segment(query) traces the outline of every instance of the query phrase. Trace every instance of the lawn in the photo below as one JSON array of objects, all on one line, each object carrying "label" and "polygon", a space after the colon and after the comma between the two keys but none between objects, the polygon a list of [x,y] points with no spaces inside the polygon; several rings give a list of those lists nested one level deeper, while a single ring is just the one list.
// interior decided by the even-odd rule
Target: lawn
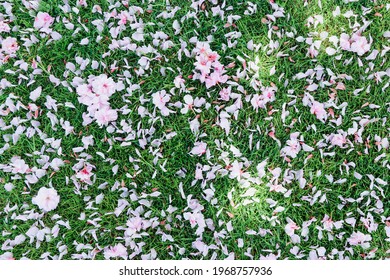
[{"label": "lawn", "polygon": [[390,259],[390,119],[390,61],[390,5],[384,0],[287,0],[256,1],[216,0],[183,1],[173,0],[76,0],[5,0],[0,5],[0,259],[255,259]]}]

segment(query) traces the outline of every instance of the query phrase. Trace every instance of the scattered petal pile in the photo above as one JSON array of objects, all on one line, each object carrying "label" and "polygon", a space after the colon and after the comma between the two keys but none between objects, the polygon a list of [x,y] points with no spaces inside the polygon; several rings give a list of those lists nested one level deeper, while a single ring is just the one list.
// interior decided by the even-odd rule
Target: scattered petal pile
[{"label": "scattered petal pile", "polygon": [[363,1],[313,1],[146,0],[142,1],[110,0],[101,1],[81,0],[24,0],[0,2],[0,259],[322,259],[390,259],[390,90],[390,25],[390,5],[383,0]]}]

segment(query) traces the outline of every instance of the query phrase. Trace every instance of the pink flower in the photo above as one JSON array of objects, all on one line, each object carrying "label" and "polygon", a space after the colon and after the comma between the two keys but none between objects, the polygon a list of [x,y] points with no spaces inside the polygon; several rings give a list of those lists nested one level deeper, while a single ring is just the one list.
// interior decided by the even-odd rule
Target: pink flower
[{"label": "pink flower", "polygon": [[228,76],[227,75],[223,75],[224,71],[214,71],[214,72],[210,74],[208,78],[207,77],[205,81],[206,85],[206,88],[209,88],[216,85],[217,84],[222,84],[227,82],[228,78]]},{"label": "pink flower", "polygon": [[115,93],[117,86],[115,82],[114,82],[112,78],[108,78],[106,74],[102,74],[99,76],[95,77],[95,79],[91,83],[93,91],[98,95],[104,95],[109,97],[110,96]]},{"label": "pink flower", "polygon": [[196,155],[200,156],[206,153],[207,148],[207,144],[203,142],[196,142],[194,147],[192,149],[190,153],[194,155]]},{"label": "pink flower", "polygon": [[42,187],[38,192],[37,196],[35,196],[32,200],[33,204],[35,204],[41,209],[46,212],[56,209],[60,200],[60,197],[55,189],[51,188]]},{"label": "pink flower", "polygon": [[111,122],[116,120],[118,116],[118,115],[116,111],[117,110],[111,109],[108,107],[103,107],[95,112],[95,119],[99,126],[107,125]]},{"label": "pink flower", "polygon": [[187,220],[190,222],[191,228],[195,228],[193,227],[198,226],[201,228],[204,228],[206,225],[203,214],[199,213],[193,213],[185,212],[183,216],[185,220]]},{"label": "pink flower", "polygon": [[190,199],[190,195],[189,198],[187,200],[187,206],[194,212],[199,212],[203,210],[204,208],[199,202],[199,200],[195,199]]},{"label": "pink flower", "polygon": [[299,135],[299,133],[292,133],[290,136],[290,140],[287,140],[286,144],[288,144],[283,148],[281,150],[281,156],[288,156],[292,158],[295,158],[300,151],[301,149],[301,145],[298,139],[297,138]]},{"label": "pink flower", "polygon": [[19,48],[18,44],[16,39],[11,37],[8,37],[2,41],[2,50],[3,50],[5,54],[12,54],[16,53],[16,52]]},{"label": "pink flower", "polygon": [[325,109],[324,104],[320,103],[321,102],[314,101],[311,107],[311,113],[316,115],[317,119],[322,120],[326,120],[327,116],[327,113]]},{"label": "pink flower", "polygon": [[351,47],[351,45],[350,36],[348,34],[344,33],[343,32],[340,36],[340,46],[343,50],[347,50],[349,51]]},{"label": "pink flower", "polygon": [[262,93],[262,97],[265,103],[272,102],[275,100],[275,88],[271,87],[265,87],[267,88],[263,89]]},{"label": "pink flower", "polygon": [[221,99],[225,101],[229,101],[231,92],[231,87],[227,87],[229,88],[224,88],[219,92],[220,98]]},{"label": "pink flower", "polygon": [[11,172],[15,174],[19,173],[20,174],[24,174],[30,171],[29,168],[29,167],[25,162],[24,160],[20,159],[20,158],[15,156],[11,158],[11,166],[13,167]]},{"label": "pink flower", "polygon": [[325,215],[322,221],[324,229],[328,231],[331,231],[334,226],[334,223],[331,218],[327,215]]},{"label": "pink flower", "polygon": [[201,72],[201,73],[206,75],[210,73],[211,72],[212,62],[207,59],[207,58],[203,56],[199,56],[195,59],[197,59],[197,62],[195,62],[195,68]]},{"label": "pink flower", "polygon": [[13,258],[13,253],[11,252],[5,252],[4,254],[0,255],[0,260],[15,260],[14,256]]},{"label": "pink flower", "polygon": [[35,28],[44,32],[48,32],[51,25],[54,21],[54,18],[52,17],[47,13],[38,12],[34,22],[34,28]]},{"label": "pink flower", "polygon": [[351,37],[343,32],[340,37],[340,47],[344,50],[351,51],[356,53],[360,56],[363,56],[362,55],[370,50],[371,44],[369,44],[366,38],[356,33],[354,33]]},{"label": "pink flower", "polygon": [[296,223],[289,219],[288,218],[289,222],[285,227],[285,231],[287,235],[292,236],[295,234],[295,230],[299,229],[299,228],[296,224]]},{"label": "pink flower", "polygon": [[347,239],[347,240],[350,244],[351,245],[355,246],[359,245],[366,249],[370,247],[369,241],[373,240],[372,239],[372,237],[368,234],[366,235],[360,232],[353,232],[353,233],[350,238]]},{"label": "pink flower", "polygon": [[370,45],[365,37],[360,36],[356,33],[352,35],[352,39],[353,41],[351,45],[350,50],[356,53],[360,56],[362,56],[362,55],[370,50]]},{"label": "pink flower", "polygon": [[91,176],[93,175],[92,170],[93,167],[90,165],[86,165],[85,167],[78,172],[76,174],[76,178],[83,182],[87,182],[90,181]]},{"label": "pink flower", "polygon": [[282,184],[278,184],[276,183],[272,184],[268,183],[267,186],[271,189],[269,190],[270,192],[274,191],[280,193],[284,193],[288,190],[285,188],[284,188]]},{"label": "pink flower", "polygon": [[246,178],[250,177],[249,176],[249,173],[245,172],[243,169],[243,163],[236,160],[232,163],[232,164],[230,168],[230,173],[229,178],[233,179],[236,178],[237,178],[238,181],[240,181],[241,177]]},{"label": "pink flower", "polygon": [[170,95],[165,92],[167,91],[163,90],[152,94],[152,101],[155,106],[159,109],[161,110],[161,114],[164,116],[168,116],[170,112],[173,112],[167,108],[165,104],[170,101]]},{"label": "pink flower", "polygon": [[5,33],[9,33],[11,29],[10,28],[8,24],[3,21],[0,21],[0,33],[5,32]]},{"label": "pink flower", "polygon": [[107,259],[120,257],[124,259],[127,259],[128,255],[126,247],[119,243],[118,245],[108,247],[104,249],[104,257]]},{"label": "pink flower", "polygon": [[192,242],[192,246],[195,250],[196,249],[201,253],[202,253],[203,256],[206,256],[207,255],[209,250],[209,246],[206,245],[203,241],[199,240]]},{"label": "pink flower", "polygon": [[176,88],[180,88],[185,89],[185,80],[181,77],[183,76],[179,75],[175,77],[174,82]]},{"label": "pink flower", "polygon": [[92,91],[92,87],[90,85],[86,84],[81,84],[83,85],[79,85],[76,89],[77,94],[79,95],[78,100],[81,103],[88,106],[92,104],[94,99],[95,95]]},{"label": "pink flower", "polygon": [[122,11],[117,17],[119,20],[118,25],[126,25],[127,21],[130,20],[130,14],[128,12]]},{"label": "pink flower", "polygon": [[151,224],[149,221],[145,220],[138,216],[136,216],[129,219],[126,224],[128,227],[126,231],[126,233],[130,236],[134,235],[135,233],[139,232],[143,229],[147,229]]},{"label": "pink flower", "polygon": [[258,108],[265,108],[265,102],[263,98],[263,96],[256,94],[254,94],[251,100],[251,104],[254,109],[258,110]]},{"label": "pink flower", "polygon": [[330,139],[332,145],[335,146],[343,147],[343,145],[347,142],[346,138],[347,137],[341,134],[333,134]]},{"label": "pink flower", "polygon": [[184,106],[181,110],[182,115],[183,114],[186,114],[188,111],[192,109],[194,105],[194,101],[192,96],[190,95],[185,95],[184,98],[185,105]]}]

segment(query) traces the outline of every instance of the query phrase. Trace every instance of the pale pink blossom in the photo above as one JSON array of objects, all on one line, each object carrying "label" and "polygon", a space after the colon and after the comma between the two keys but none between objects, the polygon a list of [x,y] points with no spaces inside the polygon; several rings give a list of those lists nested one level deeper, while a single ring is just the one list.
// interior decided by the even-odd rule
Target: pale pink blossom
[{"label": "pale pink blossom", "polygon": [[176,88],[180,88],[185,89],[185,80],[181,77],[183,76],[180,75],[176,76],[174,80],[174,84]]},{"label": "pale pink blossom", "polygon": [[295,234],[295,230],[301,229],[300,228],[300,227],[296,225],[296,223],[289,219],[288,218],[289,222],[285,227],[285,231],[287,235],[292,236]]},{"label": "pale pink blossom", "polygon": [[114,246],[110,246],[104,249],[104,255],[105,259],[116,258],[121,257],[119,258],[127,259],[128,255],[126,247],[119,243]]},{"label": "pale pink blossom", "polygon": [[17,42],[16,38],[8,37],[2,41],[2,49],[5,54],[11,54],[9,55],[16,53],[16,52],[19,48],[19,46]]},{"label": "pale pink blossom", "polygon": [[220,94],[220,99],[224,100],[225,101],[229,101],[231,93],[231,88],[230,86],[228,87],[226,89],[226,87],[221,90],[220,89],[219,96]]},{"label": "pale pink blossom", "polygon": [[258,110],[258,108],[265,108],[265,104],[266,104],[265,100],[264,100],[262,95],[256,94],[254,94],[251,100],[251,104],[254,109]]},{"label": "pale pink blossom", "polygon": [[370,244],[371,243],[369,243],[372,239],[371,235],[368,234],[366,235],[360,232],[353,232],[353,234],[346,240],[348,241],[350,245],[356,246],[359,245],[364,248],[366,249],[369,248]]},{"label": "pale pink blossom", "polygon": [[196,155],[200,156],[206,153],[207,148],[207,144],[203,142],[196,142],[194,147],[192,149],[190,153],[194,155]]},{"label": "pale pink blossom", "polygon": [[109,97],[116,92],[117,86],[115,82],[114,82],[112,78],[108,78],[106,74],[102,74],[99,76],[95,77],[91,84],[92,86],[93,91],[98,95],[104,95]]},{"label": "pale pink blossom", "polygon": [[170,98],[170,95],[165,92],[167,91],[163,90],[152,94],[152,101],[155,106],[159,109],[160,109],[162,115],[164,116],[168,116],[172,111],[170,110],[166,107],[166,103],[169,102]]},{"label": "pale pink blossom", "polygon": [[239,162],[236,159],[232,164],[230,168],[230,173],[229,177],[233,179],[236,178],[238,179],[236,180],[240,180],[240,179],[244,172],[242,169],[243,169],[243,163]]},{"label": "pale pink blossom", "polygon": [[284,193],[288,190],[285,188],[284,188],[282,184],[274,183],[273,184],[269,183],[266,185],[271,189],[269,190],[270,192],[274,191],[280,193]]},{"label": "pale pink blossom", "polygon": [[0,20],[0,33],[5,32],[5,33],[9,33],[11,29],[9,25],[3,21]]},{"label": "pale pink blossom", "polygon": [[368,42],[366,38],[355,33],[355,34],[352,35],[352,41],[351,45],[350,50],[356,53],[360,56],[361,56],[370,50],[371,45]]},{"label": "pale pink blossom", "polygon": [[325,109],[324,104],[316,101],[314,101],[311,107],[311,110],[310,110],[312,114],[316,115],[317,119],[322,120],[326,120],[327,116],[327,113]]},{"label": "pale pink blossom", "polygon": [[204,208],[199,202],[199,200],[195,199],[190,199],[190,195],[187,200],[187,204],[188,208],[189,208],[194,212],[199,212],[203,210]]},{"label": "pale pink blossom", "polygon": [[209,250],[209,246],[207,246],[204,242],[200,240],[197,240],[193,242],[192,245],[193,248],[198,250],[203,256],[206,256],[207,255]]},{"label": "pale pink blossom", "polygon": [[58,205],[60,200],[60,196],[58,195],[56,189],[52,188],[41,187],[38,192],[37,196],[35,196],[32,200],[33,204],[35,204],[41,209],[46,212],[56,209]]},{"label": "pale pink blossom", "polygon": [[34,22],[34,28],[46,32],[47,30],[48,32],[50,27],[54,21],[54,18],[49,15],[48,13],[44,12],[38,12]]},{"label": "pale pink blossom", "polygon": [[11,252],[6,252],[0,255],[0,260],[15,260],[14,256],[13,258],[13,253]]},{"label": "pale pink blossom", "polygon": [[149,221],[145,220],[138,216],[136,216],[129,219],[126,224],[128,228],[126,229],[126,233],[130,236],[131,236],[139,232],[144,229],[147,229],[151,224]]},{"label": "pale pink blossom", "polygon": [[124,11],[123,11],[117,16],[118,20],[119,18],[118,25],[126,25],[127,23],[130,19],[130,14],[128,12]]},{"label": "pale pink blossom", "polygon": [[332,145],[335,146],[343,147],[343,146],[347,141],[346,136],[342,134],[338,133],[339,134],[333,134],[330,139]]},{"label": "pale pink blossom", "polygon": [[192,229],[193,228],[196,226],[200,226],[198,227],[204,228],[206,225],[203,214],[196,212],[198,213],[193,213],[185,212],[183,216],[186,221],[187,219],[190,223]]},{"label": "pale pink blossom", "polygon": [[107,125],[111,122],[116,120],[118,117],[117,111],[113,109],[107,108],[109,107],[103,107],[95,112],[95,116],[94,114],[97,123],[101,126]]},{"label": "pale pink blossom", "polygon": [[87,164],[81,170],[76,173],[76,178],[83,182],[87,182],[90,181],[91,176],[93,175],[92,171],[93,167],[91,165]]},{"label": "pale pink blossom", "polygon": [[273,87],[267,87],[262,90],[262,96],[265,103],[272,102],[275,100],[275,88]]},{"label": "pale pink blossom", "polygon": [[287,140],[286,145],[285,147],[281,149],[281,156],[288,156],[292,158],[296,158],[301,149],[301,145],[297,137],[299,136],[299,133],[292,133],[290,136],[290,140]]},{"label": "pale pink blossom", "polygon": [[14,156],[16,157],[12,157],[11,160],[12,171],[11,172],[15,174],[17,173],[22,174],[28,173],[30,171],[29,167],[25,162],[24,160],[20,159],[21,158]]},{"label": "pale pink blossom", "polygon": [[340,47],[344,50],[351,51],[356,53],[360,56],[361,56],[370,50],[371,45],[368,41],[367,38],[356,33],[354,33],[351,37],[347,34],[343,33],[340,36]]},{"label": "pale pink blossom", "polygon": [[184,98],[184,103],[185,101],[183,108],[181,109],[181,113],[184,114],[186,114],[188,111],[193,109],[194,103],[193,97],[190,95],[185,95]]},{"label": "pale pink blossom", "polygon": [[340,46],[343,50],[347,50],[349,51],[351,47],[351,40],[349,35],[345,33],[342,33],[340,36]]}]

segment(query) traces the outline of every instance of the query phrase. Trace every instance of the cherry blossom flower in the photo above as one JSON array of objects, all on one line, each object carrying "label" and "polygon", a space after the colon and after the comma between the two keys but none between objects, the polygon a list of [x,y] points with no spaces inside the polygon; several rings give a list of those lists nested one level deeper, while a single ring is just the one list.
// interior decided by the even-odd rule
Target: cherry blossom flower
[{"label": "cherry blossom flower", "polygon": [[127,226],[126,233],[130,236],[131,236],[139,232],[144,229],[147,229],[151,224],[149,221],[145,220],[138,216],[136,216],[129,219],[126,224]]},{"label": "cherry blossom flower", "polygon": [[185,212],[183,216],[185,220],[187,220],[189,221],[192,228],[193,228],[196,226],[202,228],[206,227],[206,225],[203,214],[199,213],[193,213]]},{"label": "cherry blossom flower", "polygon": [[127,259],[128,257],[128,255],[126,247],[119,243],[114,246],[110,246],[104,249],[104,255],[105,259],[116,258],[121,257],[119,258]]},{"label": "cherry blossom flower", "polygon": [[5,33],[9,33],[11,29],[9,25],[3,21],[1,19],[0,22],[0,33],[4,32]]},{"label": "cherry blossom flower", "polygon": [[13,157],[12,159],[11,157],[11,162],[12,170],[11,172],[15,174],[17,173],[24,174],[29,172],[30,171],[29,166],[25,163],[26,162],[18,157]]},{"label": "cherry blossom flower", "polygon": [[185,105],[184,106],[181,110],[182,115],[183,114],[186,114],[188,111],[192,109],[194,105],[193,102],[194,102],[192,96],[190,95],[185,95],[184,98]]},{"label": "cherry blossom flower", "polygon": [[351,40],[349,35],[345,33],[342,33],[340,36],[340,47],[344,50],[348,50],[348,52],[351,48]]},{"label": "cherry blossom flower", "polygon": [[361,56],[370,50],[371,44],[367,41],[366,37],[360,36],[359,34],[355,33],[354,33],[351,38],[348,34],[342,33],[340,36],[340,47],[344,50],[351,51],[356,53],[360,56]]},{"label": "cherry blossom flower", "polygon": [[258,110],[258,108],[265,108],[265,105],[266,103],[262,95],[256,94],[254,94],[251,100],[251,103],[254,109]]},{"label": "cherry blossom flower", "polygon": [[92,175],[93,175],[92,171],[93,167],[94,166],[86,164],[81,170],[76,173],[76,178],[83,182],[89,182]]},{"label": "cherry blossom flower", "polygon": [[262,96],[265,103],[272,102],[275,100],[275,88],[273,87],[267,87],[262,90]]},{"label": "cherry blossom flower", "polygon": [[207,255],[209,251],[209,246],[207,246],[204,242],[200,240],[197,240],[193,242],[192,245],[193,248],[198,250],[203,256],[207,256]]},{"label": "cherry blossom flower", "polygon": [[38,12],[34,22],[34,28],[35,28],[43,32],[48,32],[50,27],[54,21],[54,18],[49,15],[48,13],[44,12]]},{"label": "cherry blossom flower", "polygon": [[239,181],[244,174],[243,167],[243,163],[236,160],[232,163],[230,170],[230,173],[229,177],[233,179],[236,178],[238,179]]},{"label": "cherry blossom flower", "polygon": [[190,153],[194,155],[196,155],[200,156],[206,153],[207,148],[207,144],[203,142],[196,142],[194,147],[192,149]]},{"label": "cherry blossom flower", "polygon": [[347,141],[346,136],[342,134],[338,133],[339,134],[334,134],[330,137],[331,141],[330,139],[332,145],[335,146],[343,147],[343,146]]},{"label": "cherry blossom flower", "polygon": [[19,48],[16,38],[8,37],[2,41],[2,51],[4,51],[4,53],[12,55],[12,54],[17,53],[15,52],[20,49]]},{"label": "cherry blossom flower", "polygon": [[298,139],[297,138],[299,135],[299,133],[292,133],[290,136],[290,140],[287,140],[286,144],[288,144],[283,148],[281,150],[281,156],[288,156],[294,158],[297,156],[301,149],[301,145]]},{"label": "cherry blossom flower", "polygon": [[116,120],[118,117],[116,110],[110,109],[107,107],[103,107],[95,112],[95,118],[99,126],[102,126],[107,125],[111,122]]},{"label": "cherry blossom flower", "polygon": [[13,258],[13,253],[11,252],[6,252],[0,255],[0,260],[15,260],[14,256]]},{"label": "cherry blossom flower", "polygon": [[285,231],[287,235],[292,236],[295,234],[295,230],[297,230],[301,228],[297,226],[295,222],[294,222],[290,219],[288,219],[289,222],[288,223],[285,227]]},{"label": "cherry blossom flower", "polygon": [[38,192],[37,196],[35,196],[32,200],[33,204],[35,204],[41,209],[46,212],[52,211],[52,210],[56,209],[58,205],[60,200],[60,196],[58,195],[56,190],[52,188],[41,187]]},{"label": "cherry blossom flower", "polygon": [[352,41],[351,45],[350,50],[356,53],[360,56],[361,56],[370,50],[370,46],[371,47],[366,38],[355,33],[356,34],[353,34],[351,39]]},{"label": "cherry blossom flower", "polygon": [[92,86],[93,91],[98,95],[104,95],[108,97],[115,93],[117,86],[115,82],[114,82],[112,78],[108,78],[107,75],[103,74],[102,75],[95,77],[91,84]]},{"label": "cherry blossom flower", "polygon": [[224,100],[225,101],[229,101],[231,93],[231,88],[230,86],[228,87],[226,89],[226,87],[221,90],[220,89],[219,96],[220,94],[220,99]]},{"label": "cherry blossom flower", "polygon": [[369,242],[373,239],[372,238],[369,234],[366,235],[358,231],[359,232],[353,232],[352,234],[347,240],[349,243],[350,244],[354,246],[360,245],[361,247],[366,249],[369,248],[370,244]]},{"label": "cherry blossom flower", "polygon": [[170,98],[170,95],[165,92],[167,91],[163,90],[152,94],[153,102],[153,104],[159,109],[160,109],[162,115],[164,116],[168,116],[173,111],[169,110],[166,106],[166,103],[169,102]]},{"label": "cherry blossom flower", "polygon": [[317,119],[322,120],[326,120],[327,118],[327,113],[325,109],[324,104],[320,103],[321,102],[314,101],[312,105],[311,106],[311,110],[310,110],[312,114],[316,115]]},{"label": "cherry blossom flower", "polygon": [[184,90],[185,88],[185,80],[181,77],[183,76],[179,75],[177,76],[176,76],[174,80],[174,84],[176,88],[180,88]]}]

